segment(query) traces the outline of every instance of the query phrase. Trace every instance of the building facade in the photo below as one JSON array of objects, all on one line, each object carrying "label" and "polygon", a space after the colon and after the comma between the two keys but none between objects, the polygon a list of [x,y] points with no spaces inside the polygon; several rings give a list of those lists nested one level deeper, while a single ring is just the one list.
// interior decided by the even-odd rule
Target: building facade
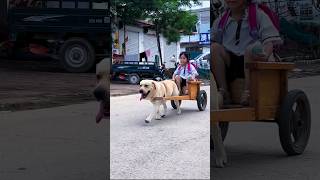
[{"label": "building facade", "polygon": [[[156,62],[156,59],[159,59],[160,55],[158,50],[156,34],[152,29],[150,24],[140,22],[134,25],[127,25],[121,28],[114,28],[113,37],[113,55],[118,57],[122,57],[124,61],[139,61]],[[164,65],[169,68],[174,68],[175,62],[171,60],[173,56],[177,57],[180,50],[180,42],[175,43],[167,44],[167,40],[160,34],[160,42],[161,52],[163,60]]]},{"label": "building facade", "polygon": [[180,41],[181,51],[186,51],[190,54],[191,58],[191,59],[198,55],[202,53],[209,52],[210,50],[210,8],[200,8],[202,9],[191,10],[191,12],[196,14],[198,18],[198,22],[196,26],[196,33],[195,31],[193,35],[182,36]]}]

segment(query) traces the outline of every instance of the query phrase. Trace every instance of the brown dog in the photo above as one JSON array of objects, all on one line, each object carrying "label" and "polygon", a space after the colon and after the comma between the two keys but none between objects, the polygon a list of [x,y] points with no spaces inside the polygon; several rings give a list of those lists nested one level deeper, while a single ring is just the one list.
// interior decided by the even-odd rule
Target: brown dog
[{"label": "brown dog", "polygon": [[96,70],[97,84],[93,92],[93,93],[95,97],[100,103],[100,107],[98,112],[96,116],[96,123],[99,123],[102,119],[110,116],[110,90],[110,71],[111,59],[107,58],[106,58],[99,62],[96,66]]}]

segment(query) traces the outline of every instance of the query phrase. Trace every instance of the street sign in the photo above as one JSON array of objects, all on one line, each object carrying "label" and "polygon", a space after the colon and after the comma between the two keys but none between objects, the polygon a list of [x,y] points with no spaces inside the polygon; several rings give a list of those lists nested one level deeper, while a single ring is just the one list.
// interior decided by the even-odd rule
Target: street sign
[{"label": "street sign", "polygon": [[210,33],[200,33],[199,36],[199,44],[206,45],[210,44]]}]

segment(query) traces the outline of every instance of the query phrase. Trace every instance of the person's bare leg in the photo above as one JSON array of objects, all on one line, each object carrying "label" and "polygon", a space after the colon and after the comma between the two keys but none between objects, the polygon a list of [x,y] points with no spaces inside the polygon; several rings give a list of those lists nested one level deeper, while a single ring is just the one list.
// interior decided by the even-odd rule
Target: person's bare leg
[{"label": "person's bare leg", "polygon": [[186,85],[184,88],[184,94],[187,95],[188,93],[188,82],[187,80]]},{"label": "person's bare leg", "polygon": [[175,82],[177,85],[179,92],[180,94],[181,92],[181,80],[180,76],[176,75],[175,78]]},{"label": "person's bare leg", "polygon": [[250,84],[250,76],[249,78],[250,73],[249,69],[245,67],[247,65],[245,64],[253,61],[252,56],[252,50],[253,46],[248,46],[248,48],[246,50],[244,57],[244,66],[245,78],[245,82],[244,91],[249,90]]},{"label": "person's bare leg", "polygon": [[213,68],[212,71],[213,72],[216,79],[217,84],[219,88],[220,93],[223,95],[224,99],[224,103],[226,104],[230,103],[230,98],[227,84],[225,67],[230,65],[230,58],[229,54],[225,51],[224,47],[217,43],[212,43],[214,44],[211,44],[212,59],[211,62],[212,66],[209,67],[212,68]]},{"label": "person's bare leg", "polygon": [[213,66],[213,72],[219,87],[220,88],[227,90],[226,74],[225,70],[225,66],[230,64],[230,59],[229,55],[225,52],[224,47],[217,43],[213,43],[211,46],[212,58],[211,62]]}]

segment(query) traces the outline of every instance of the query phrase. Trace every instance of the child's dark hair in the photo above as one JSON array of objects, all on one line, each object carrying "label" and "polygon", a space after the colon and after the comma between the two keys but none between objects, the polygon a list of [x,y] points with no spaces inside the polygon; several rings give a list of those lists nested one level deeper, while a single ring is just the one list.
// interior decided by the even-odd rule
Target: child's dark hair
[{"label": "child's dark hair", "polygon": [[181,52],[179,56],[180,59],[183,54],[186,58],[188,63],[189,61],[189,54],[185,52]]}]

